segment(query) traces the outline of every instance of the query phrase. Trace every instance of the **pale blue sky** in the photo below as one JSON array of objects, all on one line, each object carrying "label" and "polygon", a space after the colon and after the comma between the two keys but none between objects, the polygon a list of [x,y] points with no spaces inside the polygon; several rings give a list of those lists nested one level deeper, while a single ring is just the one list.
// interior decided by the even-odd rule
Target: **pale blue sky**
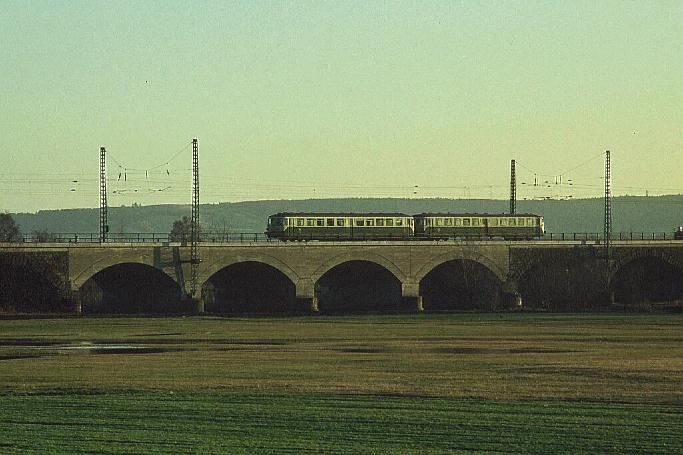
[{"label": "pale blue sky", "polygon": [[124,168],[145,169],[163,163],[183,149],[175,161],[149,172],[123,171],[109,159],[109,204],[189,203],[190,148],[184,148],[194,136],[199,138],[203,202],[277,198],[356,196],[507,197],[509,159],[519,159],[521,180],[533,182],[533,169],[554,183],[553,176],[579,165],[563,177],[577,184],[520,190],[520,197],[600,195],[603,150],[612,149],[615,193],[683,193],[683,2],[551,2],[449,2],[357,1],[331,2],[14,1],[0,0],[0,211],[97,206],[98,149],[102,144]]}]

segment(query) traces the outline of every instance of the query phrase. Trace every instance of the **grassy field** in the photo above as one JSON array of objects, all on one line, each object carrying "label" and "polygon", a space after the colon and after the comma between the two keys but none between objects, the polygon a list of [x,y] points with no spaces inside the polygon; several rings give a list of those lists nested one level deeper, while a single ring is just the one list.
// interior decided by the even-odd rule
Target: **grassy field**
[{"label": "grassy field", "polygon": [[0,320],[0,452],[250,452],[353,452],[396,453],[466,451],[665,453],[683,452],[683,315],[606,315],[463,314],[448,315],[270,318],[111,318]]}]

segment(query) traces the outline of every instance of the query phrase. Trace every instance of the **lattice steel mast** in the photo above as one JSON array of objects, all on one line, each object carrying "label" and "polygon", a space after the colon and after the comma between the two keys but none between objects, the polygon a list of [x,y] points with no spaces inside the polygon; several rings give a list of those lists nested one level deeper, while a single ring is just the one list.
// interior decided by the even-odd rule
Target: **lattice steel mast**
[{"label": "lattice steel mast", "polygon": [[109,230],[107,216],[107,202],[106,179],[106,156],[105,147],[101,146],[100,149],[100,242],[104,244],[107,240],[107,234]]},{"label": "lattice steel mast", "polygon": [[604,178],[605,182],[604,205],[604,232],[603,234],[605,253],[608,269],[611,253],[612,216],[611,197],[611,173],[610,152],[608,149],[605,153],[605,173]]},{"label": "lattice steel mast", "polygon": [[516,161],[513,159],[511,162],[510,186],[510,214],[516,214]]},{"label": "lattice steel mast", "polygon": [[199,242],[199,181],[198,158],[198,142],[196,138],[192,140],[193,166],[192,197],[191,230],[191,295],[194,297],[197,290],[197,272],[199,261],[198,240]]},{"label": "lattice steel mast", "polygon": [[611,197],[611,173],[610,152],[608,149],[605,153],[605,174],[604,178],[605,182],[604,207],[604,228],[603,239],[605,262],[605,281],[607,297],[610,304],[614,304],[614,298],[611,286],[611,253],[612,216]]}]

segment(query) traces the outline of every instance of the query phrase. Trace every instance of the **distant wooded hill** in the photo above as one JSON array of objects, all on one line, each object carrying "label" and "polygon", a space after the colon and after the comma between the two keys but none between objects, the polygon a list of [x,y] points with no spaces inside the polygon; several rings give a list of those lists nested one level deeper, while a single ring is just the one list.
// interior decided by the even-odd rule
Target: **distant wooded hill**
[{"label": "distant wooded hill", "polygon": [[[409,214],[425,212],[466,212],[505,213],[509,207],[508,201],[492,200],[429,199],[367,199],[271,200],[201,205],[200,217],[203,230],[238,232],[264,232],[268,215],[282,211],[349,212],[403,212]],[[683,225],[683,195],[646,197],[627,196],[613,198],[613,232],[672,232],[675,226]],[[603,199],[592,199],[528,201],[519,201],[516,211],[544,215],[548,232],[603,232],[604,207]],[[174,220],[190,215],[190,205],[169,205],[141,206],[136,205],[127,207],[111,207],[108,212],[110,231],[114,233],[168,233]],[[19,213],[13,215],[23,233],[30,233],[35,230],[45,230],[58,233],[85,232],[99,232],[99,209],[70,209],[65,210],[47,210],[34,213]]]}]

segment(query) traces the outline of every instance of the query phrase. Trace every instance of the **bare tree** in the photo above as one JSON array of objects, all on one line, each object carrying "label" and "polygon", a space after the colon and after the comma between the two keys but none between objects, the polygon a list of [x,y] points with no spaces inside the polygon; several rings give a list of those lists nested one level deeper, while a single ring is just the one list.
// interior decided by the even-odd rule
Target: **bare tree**
[{"label": "bare tree", "polygon": [[0,213],[0,242],[11,243],[18,242],[22,242],[22,236],[18,226],[11,215],[6,213]]},{"label": "bare tree", "polygon": [[[184,216],[179,220],[174,221],[169,237],[170,241],[176,242],[183,241],[189,241],[191,236],[191,220],[188,216]],[[202,231],[200,228],[198,234]]]},{"label": "bare tree", "polygon": [[34,242],[42,243],[57,242],[57,236],[50,232],[45,229],[40,229],[32,231],[32,238]]}]

